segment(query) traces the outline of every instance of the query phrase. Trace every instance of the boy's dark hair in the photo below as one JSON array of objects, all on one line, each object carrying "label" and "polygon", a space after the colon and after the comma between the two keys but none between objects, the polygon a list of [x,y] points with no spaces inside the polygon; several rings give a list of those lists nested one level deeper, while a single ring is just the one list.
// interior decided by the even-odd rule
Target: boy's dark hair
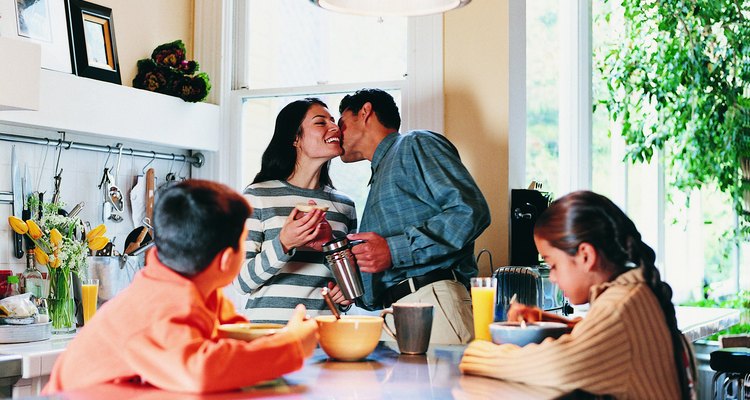
[{"label": "boy's dark hair", "polygon": [[186,180],[170,187],[161,193],[155,207],[153,224],[158,258],[167,267],[184,276],[191,277],[203,271],[211,262],[219,252],[229,247],[237,250],[240,236],[245,228],[245,223],[252,209],[241,195],[223,184],[204,180]]},{"label": "boy's dark hair", "polygon": [[341,114],[348,110],[355,114],[359,112],[363,105],[368,102],[372,104],[372,109],[382,125],[389,129],[400,130],[401,119],[398,108],[392,96],[388,93],[380,89],[370,88],[367,88],[356,91],[353,95],[347,95],[340,101],[339,112]]}]

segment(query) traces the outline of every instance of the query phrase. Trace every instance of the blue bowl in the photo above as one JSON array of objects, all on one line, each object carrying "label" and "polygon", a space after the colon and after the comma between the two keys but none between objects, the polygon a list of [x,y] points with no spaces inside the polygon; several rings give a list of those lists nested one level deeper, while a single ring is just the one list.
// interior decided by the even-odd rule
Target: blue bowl
[{"label": "blue bowl", "polygon": [[570,331],[566,324],[555,322],[534,322],[526,323],[526,327],[522,327],[519,322],[497,322],[490,324],[490,331],[493,343],[498,344],[512,343],[521,346],[531,343],[540,343],[548,337],[557,338]]}]

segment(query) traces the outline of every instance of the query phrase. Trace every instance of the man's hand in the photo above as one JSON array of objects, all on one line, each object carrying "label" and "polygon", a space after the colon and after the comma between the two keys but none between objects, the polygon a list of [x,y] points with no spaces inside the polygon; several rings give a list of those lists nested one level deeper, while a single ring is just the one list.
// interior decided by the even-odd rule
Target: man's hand
[{"label": "man's hand", "polygon": [[300,340],[303,353],[306,358],[312,355],[318,343],[319,336],[317,322],[313,319],[305,320],[306,310],[305,306],[301,304],[297,305],[293,314],[285,328],[290,333],[299,340]]},{"label": "man's hand", "polygon": [[381,236],[373,232],[363,232],[365,233],[352,234],[346,235],[350,241],[357,240],[363,240],[366,242],[353,246],[351,250],[355,257],[362,272],[371,273],[376,273],[384,271],[392,266],[392,260],[390,250],[386,240]]}]

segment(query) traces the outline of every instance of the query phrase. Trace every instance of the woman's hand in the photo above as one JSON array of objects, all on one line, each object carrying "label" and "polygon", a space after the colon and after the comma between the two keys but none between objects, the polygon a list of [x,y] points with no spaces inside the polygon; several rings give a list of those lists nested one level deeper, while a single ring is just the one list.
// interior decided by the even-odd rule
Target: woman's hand
[{"label": "woman's hand", "polygon": [[286,220],[279,234],[279,239],[281,242],[284,252],[289,252],[291,249],[303,246],[314,239],[319,235],[321,228],[321,223],[324,219],[324,211],[316,209],[308,213],[304,213],[294,208]]},{"label": "woman's hand", "polygon": [[345,306],[352,304],[352,301],[346,300],[338,285],[333,282],[328,283],[329,294],[333,302],[340,305]]}]

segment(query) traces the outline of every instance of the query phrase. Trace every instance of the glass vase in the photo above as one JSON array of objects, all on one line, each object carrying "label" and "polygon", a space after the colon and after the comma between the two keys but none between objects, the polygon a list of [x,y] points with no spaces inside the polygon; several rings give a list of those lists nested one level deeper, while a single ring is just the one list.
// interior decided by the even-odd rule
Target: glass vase
[{"label": "glass vase", "polygon": [[49,268],[50,290],[48,302],[50,319],[52,323],[52,332],[58,334],[75,332],[76,328],[76,319],[75,306],[73,294],[73,277],[70,269],[61,266],[60,268]]}]

